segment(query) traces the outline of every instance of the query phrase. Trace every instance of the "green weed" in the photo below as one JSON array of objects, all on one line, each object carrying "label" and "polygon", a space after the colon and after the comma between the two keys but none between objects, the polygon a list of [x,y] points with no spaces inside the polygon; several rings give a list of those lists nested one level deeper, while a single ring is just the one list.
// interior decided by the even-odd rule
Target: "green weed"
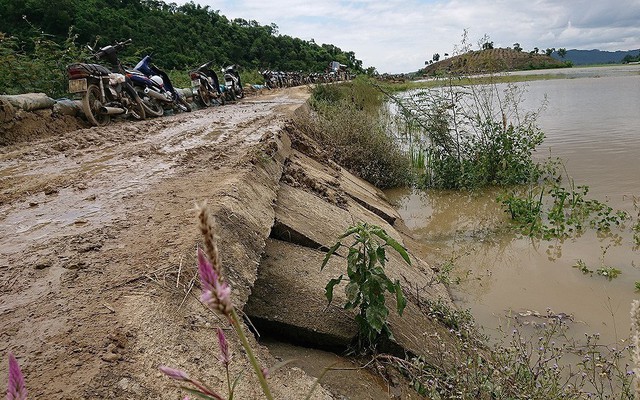
[{"label": "green weed", "polygon": [[[340,284],[344,278],[349,280],[345,289],[347,301],[344,305],[345,310],[359,308],[359,314],[355,317],[359,328],[357,347],[360,351],[373,348],[381,335],[387,338],[393,337],[387,322],[389,311],[385,303],[385,291],[395,295],[398,315],[402,315],[406,303],[399,280],[393,282],[385,275],[384,268],[387,260],[385,248],[389,247],[398,252],[409,265],[410,260],[405,248],[388,235],[384,230],[377,226],[364,223],[359,223],[347,229],[339,239],[352,238],[356,241],[348,246],[347,267],[347,279],[342,274],[337,278],[331,279],[326,286],[325,294],[330,304],[333,299],[333,292],[335,285]],[[330,258],[343,244],[339,240],[327,253],[320,269],[325,267]]]},{"label": "green weed", "polygon": [[622,272],[618,269],[611,267],[605,266],[601,266],[603,267],[596,269],[596,274],[597,274],[606,278],[610,281],[613,279],[618,277]]},{"label": "green weed", "polygon": [[0,32],[0,87],[3,94],[17,94],[33,92],[43,92],[52,97],[57,98],[68,94],[68,79],[65,67],[72,62],[85,61],[90,57],[86,49],[76,44],[77,36],[71,28],[65,41],[54,41],[52,37],[32,26],[32,35],[26,39],[8,35]]},{"label": "green weed", "polygon": [[484,86],[464,85],[457,78],[447,77],[447,84],[437,88],[417,90],[400,97],[386,92],[392,103],[399,109],[396,127],[403,140],[412,144],[417,143],[411,147],[423,152],[424,165],[419,185],[428,188],[455,189],[471,189],[495,185],[506,186],[531,182],[536,180],[540,174],[540,167],[532,159],[533,152],[543,141],[544,135],[535,123],[540,110],[521,115],[519,108],[523,89],[510,84],[504,91],[494,84]]},{"label": "green weed", "polygon": [[547,240],[558,238],[565,238],[580,235],[588,228],[596,230],[603,234],[609,234],[613,226],[620,226],[630,217],[625,211],[615,210],[604,202],[589,197],[589,187],[585,185],[576,185],[573,179],[569,178],[566,187],[560,184],[560,177],[554,177],[555,173],[545,178],[540,185],[531,185],[523,193],[516,188],[502,195],[498,199],[516,225],[516,230],[522,234]]},{"label": "green weed", "polygon": [[[632,372],[628,359],[633,349],[632,345],[608,346],[600,343],[598,334],[586,335],[585,340],[574,340],[567,336],[568,323],[558,318],[550,318],[539,330],[528,336],[517,329],[503,336],[496,345],[490,346],[467,340],[463,335],[453,349],[443,344],[440,352],[456,358],[454,364],[450,368],[432,365],[423,357],[409,357],[403,359],[386,355],[376,358],[383,366],[393,368],[404,374],[418,393],[434,400],[455,399],[611,399],[633,399]],[[438,359],[438,354],[431,354],[433,358]]]},{"label": "green weed", "polygon": [[589,269],[585,262],[581,259],[579,259],[573,267],[576,268],[584,274],[592,274],[593,272],[593,270]]}]

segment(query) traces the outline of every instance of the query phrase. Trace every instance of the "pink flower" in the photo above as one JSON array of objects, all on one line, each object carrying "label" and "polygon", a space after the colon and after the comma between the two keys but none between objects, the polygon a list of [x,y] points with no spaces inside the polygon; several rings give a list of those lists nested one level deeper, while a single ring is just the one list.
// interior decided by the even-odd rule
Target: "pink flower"
[{"label": "pink flower", "polygon": [[222,281],[222,277],[216,272],[202,250],[198,248],[198,269],[203,292],[201,296],[201,301],[211,308],[218,311],[227,316],[230,316],[232,309],[231,298],[230,300],[231,288],[227,283]]},{"label": "pink flower", "polygon": [[[186,372],[176,369],[165,366],[159,366],[159,368],[164,374],[173,379],[180,381],[188,382],[197,388],[195,392],[206,395],[218,400],[224,400],[221,396],[210,389],[200,382],[193,379],[188,376]],[[188,396],[184,399],[188,400]]]},{"label": "pink flower", "polygon": [[198,262],[198,270],[202,287],[212,287],[214,282],[218,279],[216,274],[210,261],[209,261],[201,248],[198,248],[197,254]]},{"label": "pink flower", "polygon": [[176,369],[161,365],[162,366],[159,366],[160,371],[162,372],[169,377],[176,380],[183,381],[189,381],[191,380],[187,374],[187,373],[181,370]]},{"label": "pink flower", "polygon": [[24,378],[19,365],[13,354],[9,351],[9,372],[7,394],[6,400],[27,400],[27,390],[26,390]]},{"label": "pink flower", "polygon": [[222,329],[218,327],[217,329],[217,333],[221,355],[220,360],[226,367],[230,364],[231,358],[229,352],[228,344],[226,338]]}]

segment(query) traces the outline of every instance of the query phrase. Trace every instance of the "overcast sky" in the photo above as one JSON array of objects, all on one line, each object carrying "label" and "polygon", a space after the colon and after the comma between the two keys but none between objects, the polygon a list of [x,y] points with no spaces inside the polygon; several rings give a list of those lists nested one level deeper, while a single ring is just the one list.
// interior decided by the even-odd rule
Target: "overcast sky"
[{"label": "overcast sky", "polygon": [[[486,34],[496,47],[511,47],[517,42],[527,52],[538,46],[541,50],[552,47],[569,49],[631,50],[640,48],[640,0],[350,0],[195,0],[197,4],[206,5],[231,19],[238,18],[257,21],[262,25],[277,24],[280,33],[307,40],[314,39],[318,44],[331,43],[346,51],[354,51],[365,67],[374,66],[381,72],[397,73],[416,71],[436,54],[453,53],[466,28],[473,49],[478,49],[478,41]],[[184,0],[173,0],[178,4],[185,4]]]}]

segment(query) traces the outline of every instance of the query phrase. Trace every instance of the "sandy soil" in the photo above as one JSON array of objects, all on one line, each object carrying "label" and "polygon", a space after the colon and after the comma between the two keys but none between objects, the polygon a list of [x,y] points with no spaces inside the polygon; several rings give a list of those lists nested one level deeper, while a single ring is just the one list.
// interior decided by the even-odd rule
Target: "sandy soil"
[{"label": "sandy soil", "polygon": [[[195,249],[199,239],[195,228],[194,203],[205,201],[232,204],[226,208],[224,230],[245,237],[252,218],[233,220],[248,210],[234,210],[232,205],[251,200],[235,192],[237,182],[265,156],[264,145],[279,132],[285,120],[309,96],[303,87],[245,99],[242,103],[138,122],[120,122],[104,128],[77,128],[77,120],[29,130],[29,123],[21,126],[29,140],[20,141],[13,130],[10,144],[0,148],[0,354],[15,353],[26,376],[30,398],[51,399],[107,398],[179,399],[181,391],[157,371],[159,363],[184,368],[214,387],[225,388],[222,371],[216,360],[215,327],[227,325],[198,302],[193,286],[195,279]],[[299,398],[314,382],[298,368],[285,368],[270,378],[278,398]],[[223,264],[238,262],[256,263],[255,254],[238,261],[246,253],[228,237],[222,237]],[[243,375],[237,398],[259,398],[258,388],[247,369]],[[236,374],[248,367],[236,342],[230,343],[235,354],[232,372]],[[241,288],[250,279],[240,275],[230,277]],[[265,350],[259,354],[266,366],[275,361]],[[0,363],[0,376],[7,375],[7,362]],[[330,398],[322,388],[313,398]],[[240,302],[246,301],[247,294],[239,290]],[[268,220],[268,216],[255,215],[256,220]],[[247,241],[241,245],[260,247]]]}]

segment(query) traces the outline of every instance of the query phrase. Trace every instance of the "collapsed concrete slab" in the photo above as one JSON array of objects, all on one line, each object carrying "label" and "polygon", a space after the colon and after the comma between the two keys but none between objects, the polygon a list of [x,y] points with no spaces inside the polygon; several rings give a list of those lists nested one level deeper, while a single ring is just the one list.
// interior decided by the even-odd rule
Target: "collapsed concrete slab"
[{"label": "collapsed concrete slab", "polygon": [[382,191],[369,183],[357,177],[335,164],[329,163],[323,164],[294,149],[290,158],[283,181],[288,184],[295,187],[306,187],[328,201],[339,206],[344,207],[350,198],[391,224],[400,219],[398,212],[390,206],[386,197]]},{"label": "collapsed concrete slab", "polygon": [[320,268],[325,255],[320,251],[269,238],[266,245],[257,280],[244,310],[256,325],[268,330],[271,335],[297,343],[322,348],[346,348],[357,334],[357,326],[354,320],[356,310],[345,310],[340,306],[345,303],[344,285],[334,288],[334,302],[329,306],[323,291],[327,282],[343,273],[343,260],[335,256],[321,272]]},{"label": "collapsed concrete slab", "polygon": [[[390,206],[379,198],[370,207],[365,207],[361,203],[350,200],[342,207],[334,204],[315,190],[303,185],[304,182],[324,182],[324,187],[330,186],[338,187],[342,190],[345,186],[367,188],[369,184],[350,174],[346,175],[341,173],[336,183],[328,184],[335,179],[329,167],[323,167],[320,163],[294,151],[292,154],[309,178],[305,180],[298,180],[298,187],[281,184],[276,207],[276,222],[272,230],[271,237],[316,249],[328,250],[350,226],[360,221],[379,226],[401,245],[405,245],[404,235],[399,232],[385,219],[370,209],[380,209]],[[387,257],[393,259],[399,267],[389,271],[389,276],[400,281],[412,293],[417,293],[416,298],[442,299],[448,306],[453,306],[446,288],[437,282],[437,276],[425,262],[412,255],[413,268],[402,268],[403,261],[397,253],[389,250]],[[346,178],[352,183],[346,185],[342,184]],[[374,189],[369,193],[374,193],[378,189]],[[346,256],[343,251],[337,253]]]},{"label": "collapsed concrete slab", "polygon": [[[347,297],[344,292],[345,283],[334,288],[333,302],[329,305],[325,296],[325,287],[328,281],[345,273],[347,260],[338,256],[331,257],[326,268],[319,270],[326,253],[290,243],[271,239],[267,243],[257,279],[251,296],[244,309],[258,329],[282,340],[313,347],[333,350],[344,349],[352,344],[357,335],[357,325],[354,318],[358,311],[342,309]],[[441,365],[444,358],[441,353],[441,343],[453,340],[447,329],[423,311],[419,305],[413,302],[414,297],[409,295],[407,285],[402,284],[408,303],[402,316],[397,315],[395,299],[388,295],[387,304],[390,311],[389,323],[394,339],[381,344],[381,350],[401,355],[408,353],[421,356],[433,365]],[[412,267],[400,265],[396,259],[391,257],[385,269],[390,276],[404,273]],[[402,268],[405,272],[398,272]]]},{"label": "collapsed concrete slab", "polygon": [[[245,310],[261,328],[281,338],[321,348],[346,347],[357,337],[357,327],[354,318],[358,310],[344,310],[340,308],[345,302],[344,284],[335,288],[333,304],[328,307],[324,292],[328,281],[346,273],[346,252],[344,248],[331,257],[325,269],[319,271],[326,252],[351,225],[362,222],[378,226],[399,243],[404,245],[404,236],[384,218],[374,211],[390,206],[365,183],[353,175],[347,175],[294,152],[295,157],[283,175],[296,178],[286,180],[294,183],[296,187],[281,183],[275,209],[275,223],[261,263],[258,276]],[[447,291],[427,264],[409,252],[412,264],[407,264],[396,251],[387,247],[385,272],[390,279],[399,281],[408,302],[402,317],[395,312],[395,300],[389,295],[388,306],[390,310],[389,323],[395,339],[382,344],[384,350],[400,354],[409,353],[419,355],[435,363],[440,362],[443,357],[434,357],[440,349],[440,342],[452,339],[448,330],[426,312],[431,301],[440,301],[449,307],[453,306]],[[331,191],[346,193],[345,188],[361,188],[360,197],[365,193],[373,204],[367,207],[349,195],[345,204],[335,204]],[[343,243],[349,245],[349,239],[344,239]]]},{"label": "collapsed concrete slab", "polygon": [[315,195],[299,188],[294,188],[288,185],[281,185],[278,194],[278,198],[275,209],[275,222],[270,236],[286,241],[292,242],[315,249],[329,249],[337,239],[353,222],[351,215],[348,211],[327,202]]}]

